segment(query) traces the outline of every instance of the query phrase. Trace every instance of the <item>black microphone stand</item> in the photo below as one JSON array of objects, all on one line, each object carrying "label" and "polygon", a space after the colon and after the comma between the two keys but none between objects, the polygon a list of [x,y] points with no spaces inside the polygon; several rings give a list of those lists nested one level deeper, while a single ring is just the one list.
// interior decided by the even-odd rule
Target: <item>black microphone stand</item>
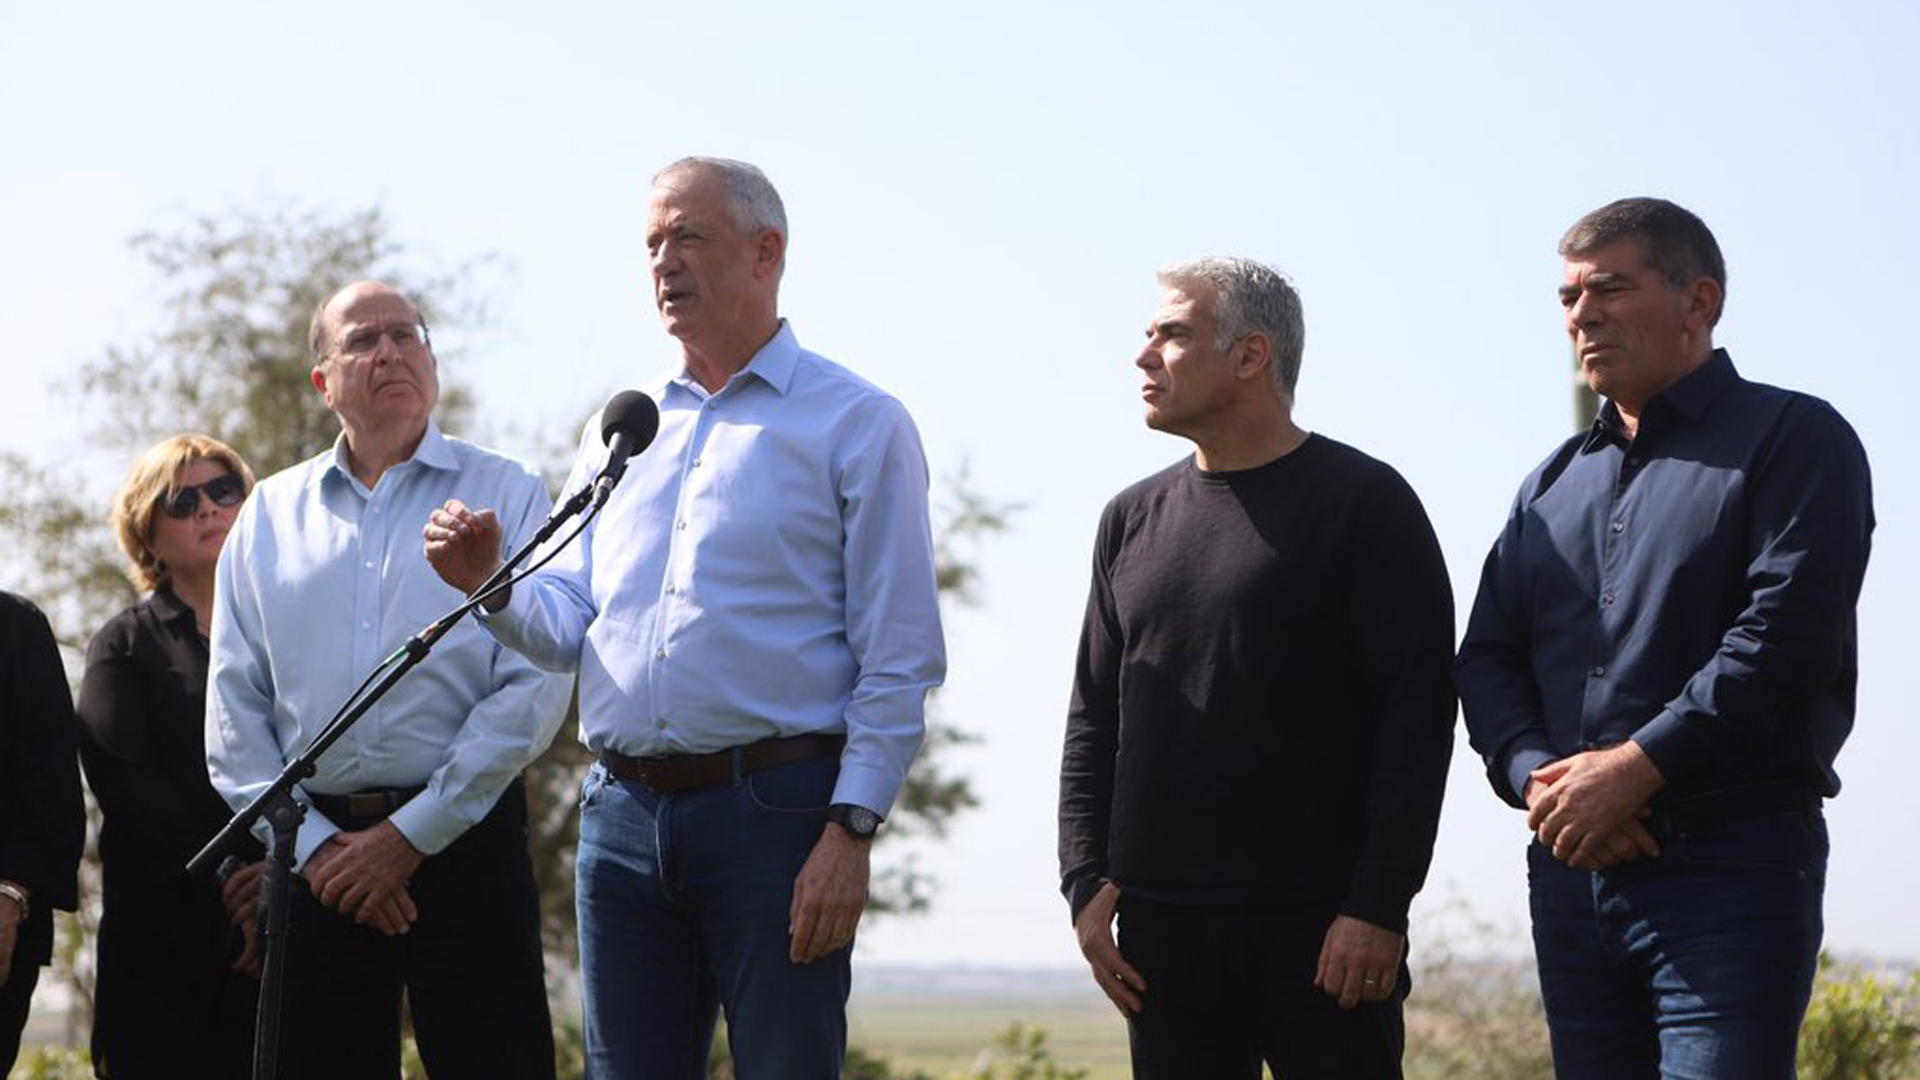
[{"label": "black microphone stand", "polygon": [[[376,668],[314,739],[259,796],[239,812],[186,864],[188,874],[207,874],[249,836],[255,823],[265,817],[272,833],[263,888],[265,905],[259,931],[263,962],[252,1071],[253,1080],[271,1080],[275,1076],[288,916],[295,839],[306,809],[291,793],[296,785],[315,774],[318,759],[407,674],[427,657],[433,647],[467,614],[486,602],[496,591],[526,577],[512,578],[513,570],[551,537],[563,522],[593,505],[568,542],[598,514],[612,485],[587,484],[555,511],[532,538],[459,606],[411,638]],[[371,691],[361,693],[381,670],[397,663]]]}]

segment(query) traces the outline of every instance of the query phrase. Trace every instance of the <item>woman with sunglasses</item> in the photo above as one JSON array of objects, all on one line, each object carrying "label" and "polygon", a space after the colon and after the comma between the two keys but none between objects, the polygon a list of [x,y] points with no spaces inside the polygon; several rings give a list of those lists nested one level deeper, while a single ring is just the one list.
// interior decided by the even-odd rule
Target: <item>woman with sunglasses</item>
[{"label": "woman with sunglasses", "polygon": [[130,563],[127,574],[147,596],[109,620],[90,642],[78,706],[82,766],[102,812],[103,909],[97,943],[93,1060],[97,1077],[126,1080],[148,1077],[247,1077],[258,964],[252,922],[262,867],[257,849],[221,882],[185,875],[184,864],[229,818],[229,808],[211,787],[205,762],[203,718],[215,566],[229,527],[254,481],[249,467],[231,447],[202,435],[178,435],[153,447],[137,461],[115,499],[110,519]]}]

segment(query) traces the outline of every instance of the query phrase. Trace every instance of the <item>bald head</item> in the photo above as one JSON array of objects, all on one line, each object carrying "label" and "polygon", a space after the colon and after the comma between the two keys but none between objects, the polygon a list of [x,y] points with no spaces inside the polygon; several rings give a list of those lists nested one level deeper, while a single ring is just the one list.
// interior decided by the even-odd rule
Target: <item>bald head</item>
[{"label": "bald head", "polygon": [[363,280],[347,285],[320,303],[314,311],[309,328],[309,344],[312,357],[316,362],[323,360],[335,343],[338,312],[363,299],[375,297],[389,297],[412,311],[415,318],[422,322],[417,307],[397,290],[382,282]]}]

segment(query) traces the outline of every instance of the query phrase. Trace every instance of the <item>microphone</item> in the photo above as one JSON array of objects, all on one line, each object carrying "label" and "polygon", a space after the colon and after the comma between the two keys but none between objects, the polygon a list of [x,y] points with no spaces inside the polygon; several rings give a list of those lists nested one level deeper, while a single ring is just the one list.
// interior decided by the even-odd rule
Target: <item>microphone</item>
[{"label": "microphone", "polygon": [[645,449],[656,436],[659,425],[658,407],[650,397],[636,390],[623,390],[612,397],[602,411],[602,436],[609,449],[606,462],[594,483],[594,505],[603,505],[624,474],[629,458]]}]

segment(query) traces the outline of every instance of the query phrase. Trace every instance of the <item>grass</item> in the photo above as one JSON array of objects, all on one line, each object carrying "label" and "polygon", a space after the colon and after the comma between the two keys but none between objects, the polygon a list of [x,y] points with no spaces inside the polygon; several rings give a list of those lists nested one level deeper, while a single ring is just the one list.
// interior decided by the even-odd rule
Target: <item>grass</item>
[{"label": "grass", "polygon": [[869,975],[856,966],[856,988],[849,1010],[849,1043],[889,1060],[896,1071],[920,1070],[937,1077],[964,1075],[978,1064],[994,1039],[1016,1021],[1045,1030],[1047,1046],[1063,1066],[1089,1068],[1088,1080],[1122,1080],[1129,1076],[1126,1027],[1119,1014],[1081,971],[1015,972],[993,971],[966,972],[929,982],[924,971],[881,968]]}]

